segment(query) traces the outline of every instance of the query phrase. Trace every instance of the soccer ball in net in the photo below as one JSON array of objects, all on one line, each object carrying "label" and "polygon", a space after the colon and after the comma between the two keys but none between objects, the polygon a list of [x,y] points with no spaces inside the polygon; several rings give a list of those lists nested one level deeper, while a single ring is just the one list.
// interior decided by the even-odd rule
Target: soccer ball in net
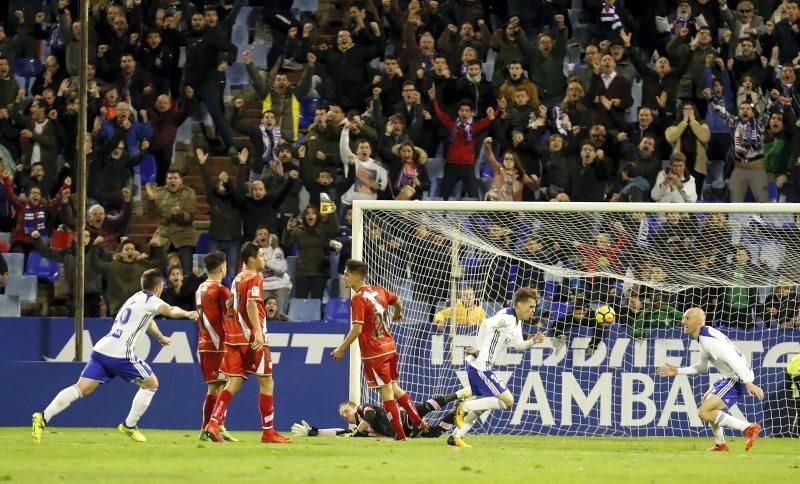
[{"label": "soccer ball in net", "polygon": [[595,313],[595,317],[597,322],[603,324],[612,324],[615,320],[615,312],[610,306],[604,305],[599,307]]}]

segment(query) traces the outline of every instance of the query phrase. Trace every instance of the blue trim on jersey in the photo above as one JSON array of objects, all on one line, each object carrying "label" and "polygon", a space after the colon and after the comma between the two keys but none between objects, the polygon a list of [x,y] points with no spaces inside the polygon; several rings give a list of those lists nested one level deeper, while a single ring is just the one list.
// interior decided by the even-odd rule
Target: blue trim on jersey
[{"label": "blue trim on jersey", "polygon": [[711,394],[716,396],[724,402],[729,409],[736,404],[739,398],[743,398],[747,393],[745,384],[737,380],[729,378],[722,378],[715,383]]},{"label": "blue trim on jersey", "polygon": [[508,307],[510,308],[505,308],[505,313],[509,315],[514,316],[516,320],[516,313],[513,307]]},{"label": "blue trim on jersey", "polygon": [[150,298],[154,296],[151,292],[147,291],[141,291],[147,296],[146,301],[146,302],[149,301]]},{"label": "blue trim on jersey", "polygon": [[699,336],[714,337],[709,331],[709,327],[707,326],[702,326],[700,329]]},{"label": "blue trim on jersey", "polygon": [[81,373],[81,377],[99,381],[105,383],[118,376],[129,382],[141,381],[147,379],[153,372],[149,365],[144,361],[134,355],[129,358],[120,358],[108,356],[98,352],[92,351],[90,358]]},{"label": "blue trim on jersey", "polygon": [[496,397],[507,391],[507,387],[491,370],[483,371],[475,368],[471,364],[466,363],[468,378],[473,395],[480,397]]}]

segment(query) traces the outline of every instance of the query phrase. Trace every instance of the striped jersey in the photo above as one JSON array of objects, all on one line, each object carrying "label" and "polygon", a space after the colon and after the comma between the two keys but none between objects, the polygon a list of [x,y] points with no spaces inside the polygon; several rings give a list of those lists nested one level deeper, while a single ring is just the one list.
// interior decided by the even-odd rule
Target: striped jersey
[{"label": "striped jersey", "polygon": [[110,357],[129,358],[134,355],[134,348],[144,334],[155,317],[160,307],[167,304],[150,292],[139,291],[128,299],[120,309],[108,334],[99,340],[92,350]]},{"label": "striped jersey", "polygon": [[481,323],[474,346],[480,352],[475,356],[469,355],[466,360],[473,367],[481,371],[491,370],[494,362],[498,355],[504,352],[509,345],[515,348],[529,346],[523,338],[521,322],[517,320],[516,314],[513,308],[504,308],[491,317]]}]

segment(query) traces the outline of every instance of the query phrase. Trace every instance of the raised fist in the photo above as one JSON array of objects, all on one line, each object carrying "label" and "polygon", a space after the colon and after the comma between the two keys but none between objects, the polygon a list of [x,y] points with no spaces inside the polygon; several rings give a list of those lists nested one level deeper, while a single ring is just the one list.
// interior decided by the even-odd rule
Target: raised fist
[{"label": "raised fist", "polygon": [[252,55],[250,51],[246,50],[242,52],[242,59],[245,64],[249,64],[252,63]]},{"label": "raised fist", "polygon": [[238,109],[241,109],[244,105],[244,100],[240,98],[237,98],[234,102],[234,107]]}]

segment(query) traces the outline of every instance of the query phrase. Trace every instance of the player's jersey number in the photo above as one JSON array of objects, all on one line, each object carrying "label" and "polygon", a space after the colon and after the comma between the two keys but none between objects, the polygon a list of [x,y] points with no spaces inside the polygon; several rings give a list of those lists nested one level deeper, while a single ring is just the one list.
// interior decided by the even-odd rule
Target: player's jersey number
[{"label": "player's jersey number", "polygon": [[116,328],[112,328],[111,337],[119,339],[123,331],[121,327],[128,323],[131,315],[132,311],[129,307],[125,307],[119,314],[116,320],[114,325]]}]

